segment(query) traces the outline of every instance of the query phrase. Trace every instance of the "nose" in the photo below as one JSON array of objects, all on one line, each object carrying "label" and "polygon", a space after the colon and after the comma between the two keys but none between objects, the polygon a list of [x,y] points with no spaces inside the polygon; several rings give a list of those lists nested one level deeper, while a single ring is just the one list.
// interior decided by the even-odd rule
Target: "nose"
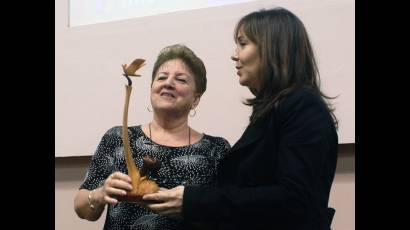
[{"label": "nose", "polygon": [[239,60],[238,56],[237,47],[234,51],[233,55],[231,55],[231,60],[235,61],[235,62]]},{"label": "nose", "polygon": [[167,88],[174,88],[174,80],[170,77],[168,77],[164,83],[164,87]]},{"label": "nose", "polygon": [[234,62],[239,61],[238,55],[237,55],[235,51],[235,54],[231,56],[231,60],[236,61]]}]

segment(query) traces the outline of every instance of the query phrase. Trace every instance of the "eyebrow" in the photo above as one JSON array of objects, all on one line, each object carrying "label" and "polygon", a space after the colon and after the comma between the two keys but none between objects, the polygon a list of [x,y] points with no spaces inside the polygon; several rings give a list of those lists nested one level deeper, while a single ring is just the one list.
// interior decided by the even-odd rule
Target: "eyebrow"
[{"label": "eyebrow", "polygon": [[176,76],[187,76],[185,77],[190,78],[191,76],[191,74],[187,72],[186,73],[182,72],[178,72],[177,71]]},{"label": "eyebrow", "polygon": [[244,36],[242,35],[241,35],[237,37],[237,41],[244,40],[248,39]]},{"label": "eyebrow", "polygon": [[[188,72],[176,72],[176,74],[174,75],[178,76],[182,76],[184,75],[188,77],[188,78],[193,76]],[[162,72],[158,72],[157,75],[158,76],[162,74],[169,75],[169,72],[165,71],[160,71]]]}]

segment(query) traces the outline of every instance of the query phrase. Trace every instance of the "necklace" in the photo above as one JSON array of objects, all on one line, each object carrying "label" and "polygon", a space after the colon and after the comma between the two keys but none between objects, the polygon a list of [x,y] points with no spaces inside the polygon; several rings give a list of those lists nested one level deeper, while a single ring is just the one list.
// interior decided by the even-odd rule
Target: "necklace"
[{"label": "necklace", "polygon": [[[185,169],[192,169],[195,164],[197,159],[193,156],[191,157],[192,152],[191,151],[191,129],[188,125],[188,143],[187,154],[184,156],[177,157],[169,161],[173,161],[175,165],[171,166],[176,168]],[[186,175],[190,175],[188,173],[184,173],[184,175],[179,175],[183,177],[181,178],[178,177],[171,179],[174,180],[172,183],[180,184],[184,185],[188,184],[192,184],[192,178],[186,178]],[[149,136],[151,144],[151,156],[153,153],[153,147],[154,143],[152,138],[151,123],[150,121],[149,126]],[[166,181],[165,179],[163,183],[167,182]]]},{"label": "necklace", "polygon": [[[188,128],[188,147],[190,147],[191,143],[191,133],[190,129],[191,130],[189,126]],[[151,132],[151,121],[149,124],[149,137],[152,145],[151,146],[154,144],[152,139]]]}]

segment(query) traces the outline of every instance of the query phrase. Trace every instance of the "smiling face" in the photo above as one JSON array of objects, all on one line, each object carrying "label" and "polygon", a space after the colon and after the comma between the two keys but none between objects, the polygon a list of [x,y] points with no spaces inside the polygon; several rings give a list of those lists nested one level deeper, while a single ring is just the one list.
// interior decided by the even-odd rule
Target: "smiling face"
[{"label": "smiling face", "polygon": [[180,59],[172,59],[165,62],[159,67],[151,86],[151,103],[155,112],[166,112],[181,115],[188,115],[189,111],[197,106],[199,102],[200,95],[196,93],[196,87],[193,75],[188,66]]},{"label": "smiling face", "polygon": [[257,49],[257,45],[254,43],[244,34],[242,28],[238,32],[236,41],[236,47],[234,55],[230,57],[235,62],[235,66],[237,70],[237,74],[239,77],[239,83],[244,86],[246,86],[251,89],[251,91],[255,90],[257,91],[260,87],[260,81],[259,70],[261,61],[260,60],[259,54]]}]

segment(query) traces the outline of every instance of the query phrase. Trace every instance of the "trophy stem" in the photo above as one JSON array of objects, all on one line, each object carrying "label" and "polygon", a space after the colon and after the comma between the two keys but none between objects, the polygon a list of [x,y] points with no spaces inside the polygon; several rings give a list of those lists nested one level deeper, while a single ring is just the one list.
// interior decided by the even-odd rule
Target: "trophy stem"
[{"label": "trophy stem", "polygon": [[139,170],[136,166],[135,162],[133,159],[132,155],[129,141],[128,128],[128,113],[129,101],[132,89],[132,87],[128,85],[126,85],[126,93],[124,109],[123,118],[123,124],[122,129],[123,137],[123,141],[125,156],[126,163],[128,171],[128,174],[131,178],[133,190],[129,193],[133,194],[136,194],[137,192],[140,176]]}]

